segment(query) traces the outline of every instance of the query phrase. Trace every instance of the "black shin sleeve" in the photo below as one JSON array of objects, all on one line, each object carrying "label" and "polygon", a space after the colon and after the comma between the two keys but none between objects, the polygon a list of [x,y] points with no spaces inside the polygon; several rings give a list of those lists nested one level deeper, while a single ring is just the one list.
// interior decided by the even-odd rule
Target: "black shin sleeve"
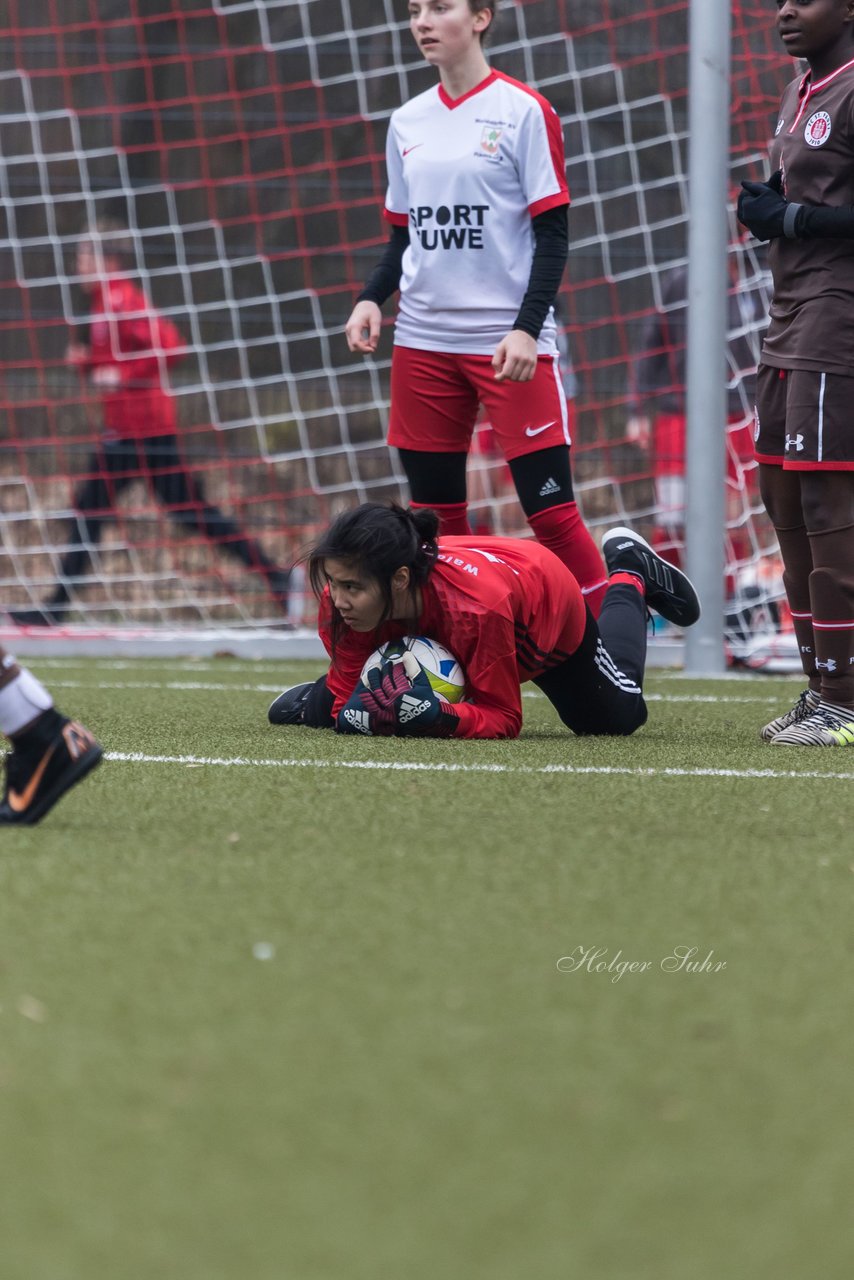
[{"label": "black shin sleeve", "polygon": [[527,517],[574,500],[570,463],[570,452],[567,446],[559,445],[512,459],[509,464],[521,506]]},{"label": "black shin sleeve", "polygon": [[399,449],[399,454],[409,485],[412,501],[420,505],[440,504],[445,505],[464,503],[467,497],[466,480],[467,452],[426,452],[408,449]]}]

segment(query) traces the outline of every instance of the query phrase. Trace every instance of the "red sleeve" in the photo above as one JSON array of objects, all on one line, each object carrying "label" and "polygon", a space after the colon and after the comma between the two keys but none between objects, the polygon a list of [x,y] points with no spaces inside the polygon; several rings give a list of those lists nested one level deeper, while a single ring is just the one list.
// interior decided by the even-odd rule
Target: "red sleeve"
[{"label": "red sleeve", "polygon": [[464,666],[467,685],[466,701],[453,706],[460,722],[454,736],[465,738],[517,738],[522,726],[521,695],[515,645],[514,621],[500,612],[484,615],[476,647]]},{"label": "red sleeve", "polygon": [[135,359],[121,359],[123,381],[130,382],[139,381],[154,382],[160,379],[164,363],[169,366],[182,358],[184,344],[176,327],[167,319],[151,312],[143,315],[136,315],[119,321],[119,338],[122,353],[141,352]]},{"label": "red sleeve", "polygon": [[90,367],[101,365],[115,365],[120,371],[123,384],[139,383],[154,384],[161,382],[164,365],[174,364],[185,355],[185,345],[179,331],[171,321],[157,314],[142,291],[130,286],[119,298],[112,294],[112,300],[116,307],[114,315],[106,320],[111,332],[111,341],[93,350],[89,362]]}]

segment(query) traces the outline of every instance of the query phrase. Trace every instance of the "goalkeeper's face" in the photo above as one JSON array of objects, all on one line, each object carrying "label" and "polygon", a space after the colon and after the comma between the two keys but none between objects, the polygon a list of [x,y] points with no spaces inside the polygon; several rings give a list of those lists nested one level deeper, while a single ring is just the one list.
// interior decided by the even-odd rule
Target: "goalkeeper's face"
[{"label": "goalkeeper's face", "polygon": [[356,632],[372,632],[389,613],[390,599],[379,580],[365,572],[361,566],[353,562],[326,558],[324,565],[324,571],[332,602],[346,625]]}]

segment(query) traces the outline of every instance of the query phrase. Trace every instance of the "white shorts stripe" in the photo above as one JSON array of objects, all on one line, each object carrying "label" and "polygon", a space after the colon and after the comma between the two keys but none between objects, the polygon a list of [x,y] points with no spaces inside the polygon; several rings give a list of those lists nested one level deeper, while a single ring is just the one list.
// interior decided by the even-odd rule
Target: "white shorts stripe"
[{"label": "white shorts stripe", "polygon": [[571,437],[569,429],[567,402],[559,367],[559,355],[556,353],[553,357],[552,368],[560,406],[561,418],[561,422],[564,436],[567,446],[571,445]]},{"label": "white shorts stripe", "polygon": [[823,436],[824,404],[826,384],[826,373],[822,371],[820,381],[820,386],[818,410],[818,428],[817,451],[817,460],[820,462],[823,458]]}]

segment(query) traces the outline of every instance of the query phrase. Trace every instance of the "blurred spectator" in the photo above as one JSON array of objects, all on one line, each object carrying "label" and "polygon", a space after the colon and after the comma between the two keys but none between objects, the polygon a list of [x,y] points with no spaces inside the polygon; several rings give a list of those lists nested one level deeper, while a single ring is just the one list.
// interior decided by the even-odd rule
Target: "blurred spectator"
[{"label": "blurred spectator", "polygon": [[[659,553],[666,548],[667,558],[678,561],[684,538],[685,507],[686,369],[688,267],[679,267],[665,274],[661,309],[652,313],[644,326],[631,372],[631,412],[626,427],[627,437],[648,453],[655,480],[656,530],[653,540]],[[743,464],[753,462],[753,414],[756,356],[751,339],[755,326],[767,316],[767,301],[759,277],[749,289],[734,273],[728,295],[728,330],[730,337],[728,355],[727,479],[728,517],[736,515],[743,501]],[[734,552],[741,559],[739,547]]]},{"label": "blurred spectator", "polygon": [[76,263],[77,279],[89,305],[89,321],[67,348],[66,359],[99,391],[104,433],[87,463],[86,476],[73,497],[78,515],[70,530],[70,548],[62,558],[59,581],[40,609],[12,611],[12,618],[22,625],[51,625],[61,622],[70,609],[70,589],[89,569],[92,548],[97,546],[108,520],[114,518],[119,495],[134,481],[144,479],[175,522],[197,532],[264,578],[269,592],[282,612],[287,612],[290,574],[267,556],[255,540],[248,537],[231,518],[206,501],[201,481],[186,468],[177,439],[177,416],[166,369],[184,356],[184,342],[170,320],[159,315],[141,288],[128,277],[133,265],[133,246],[126,227],[116,220],[103,218],[80,243]]}]

